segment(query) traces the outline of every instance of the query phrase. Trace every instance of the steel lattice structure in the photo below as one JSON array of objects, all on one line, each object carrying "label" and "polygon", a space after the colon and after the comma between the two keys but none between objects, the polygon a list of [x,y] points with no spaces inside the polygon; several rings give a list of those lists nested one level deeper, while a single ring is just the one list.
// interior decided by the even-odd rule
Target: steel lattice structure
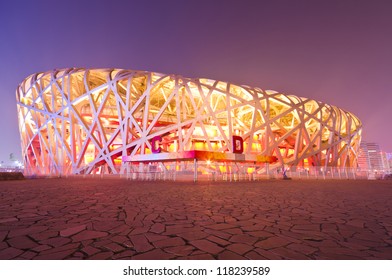
[{"label": "steel lattice structure", "polygon": [[160,148],[167,153],[197,150],[220,152],[233,152],[233,136],[242,136],[245,154],[276,156],[278,160],[275,166],[356,166],[362,126],[360,120],[351,113],[322,102],[247,86],[239,86],[231,83],[207,79],[191,79],[180,76],[141,71],[113,69],[80,69],[70,68],[35,74],[28,77],[17,87],[17,104],[23,156],[26,174],[69,174],[92,173],[98,170],[103,173],[116,173],[125,172],[121,157],[150,154],[153,149],[151,141],[156,135],[161,137]]}]

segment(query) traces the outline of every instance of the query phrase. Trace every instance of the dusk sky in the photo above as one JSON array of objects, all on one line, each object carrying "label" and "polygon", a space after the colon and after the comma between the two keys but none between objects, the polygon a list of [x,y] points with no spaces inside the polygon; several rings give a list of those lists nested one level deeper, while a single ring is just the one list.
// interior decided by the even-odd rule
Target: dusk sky
[{"label": "dusk sky", "polygon": [[92,68],[120,68],[178,74],[188,77],[204,77],[273,90],[321,101],[340,107],[357,115],[363,123],[363,140],[378,142],[383,150],[392,153],[392,1],[244,1],[166,1],[82,1],[12,1],[0,0],[0,129],[0,160],[7,162],[11,153],[21,160],[21,151],[17,117],[15,91],[18,84],[30,74],[61,68],[75,67]]}]

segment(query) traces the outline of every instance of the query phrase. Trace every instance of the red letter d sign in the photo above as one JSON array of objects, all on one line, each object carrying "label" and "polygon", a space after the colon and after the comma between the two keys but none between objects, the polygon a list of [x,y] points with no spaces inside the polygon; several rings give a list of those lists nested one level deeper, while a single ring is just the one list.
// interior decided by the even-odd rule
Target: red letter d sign
[{"label": "red letter d sign", "polygon": [[233,153],[242,154],[244,150],[243,145],[243,141],[242,137],[234,135],[232,137]]}]

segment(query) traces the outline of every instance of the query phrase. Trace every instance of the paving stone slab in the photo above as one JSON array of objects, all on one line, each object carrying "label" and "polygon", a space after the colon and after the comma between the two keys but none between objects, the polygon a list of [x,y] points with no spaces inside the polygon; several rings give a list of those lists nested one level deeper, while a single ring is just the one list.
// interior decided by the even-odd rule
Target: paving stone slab
[{"label": "paving stone slab", "polygon": [[49,245],[53,247],[60,247],[71,242],[71,239],[64,237],[55,237],[40,241],[41,244],[45,244]]},{"label": "paving stone slab", "polygon": [[132,256],[135,255],[136,252],[131,250],[127,250],[125,251],[124,251],[120,253],[115,254],[110,258],[115,259],[129,259],[127,260],[131,259]]},{"label": "paving stone slab", "polygon": [[195,241],[191,241],[190,244],[198,249],[207,253],[214,254],[214,255],[224,250],[222,247],[214,243],[207,240],[193,240]]},{"label": "paving stone slab", "polygon": [[0,250],[2,250],[9,247],[8,243],[4,242],[0,242]]},{"label": "paving stone slab", "polygon": [[114,254],[113,252],[102,252],[98,253],[92,256],[90,256],[86,259],[91,260],[106,260],[111,259]]},{"label": "paving stone slab", "polygon": [[72,227],[65,229],[61,231],[60,232],[60,236],[64,237],[68,237],[78,233],[86,229],[86,225],[80,225],[78,226]]},{"label": "paving stone slab", "polygon": [[116,243],[113,242],[108,244],[102,246],[102,247],[115,253],[117,253],[122,251],[126,248]]},{"label": "paving stone slab", "polygon": [[138,252],[145,252],[153,249],[154,248],[149,242],[147,238],[143,235],[133,235],[129,237],[134,247],[133,248]]},{"label": "paving stone slab", "polygon": [[201,230],[193,230],[195,231],[190,231],[179,233],[177,235],[188,241],[196,240],[199,239],[203,239],[210,235],[209,234]]},{"label": "paving stone slab", "polygon": [[100,250],[92,246],[88,246],[81,249],[81,250],[87,254],[88,256],[92,256],[92,255],[96,254],[102,250]]},{"label": "paving stone slab", "polygon": [[150,242],[154,242],[160,240],[162,240],[170,238],[169,236],[163,235],[152,233],[149,232],[149,233],[144,234],[144,235],[148,240]]},{"label": "paving stone slab", "polygon": [[267,250],[260,248],[255,248],[255,250],[253,250],[264,258],[271,260],[280,260],[284,259],[283,257],[268,250]]},{"label": "paving stone slab", "polygon": [[5,240],[6,237],[8,233],[8,231],[0,231],[0,241],[1,243],[4,239]]},{"label": "paving stone slab", "polygon": [[370,255],[378,258],[384,260],[392,260],[392,252],[391,247],[386,247],[388,248],[383,247],[381,248],[377,248],[369,250],[370,251],[364,251],[369,254],[371,254]]},{"label": "paving stone slab", "polygon": [[252,231],[246,232],[248,235],[256,237],[259,239],[267,239],[267,238],[275,236],[274,234],[264,231],[260,231],[259,230],[255,231]]},{"label": "paving stone slab", "polygon": [[44,244],[46,245],[40,245],[36,247],[32,248],[32,250],[39,253],[40,252],[51,249],[52,247],[48,245]]},{"label": "paving stone slab", "polygon": [[211,241],[221,246],[223,246],[223,247],[228,245],[232,243],[228,241],[220,238],[213,235],[207,237],[207,240]]},{"label": "paving stone slab", "polygon": [[175,255],[167,253],[160,249],[155,249],[148,252],[139,254],[133,256],[132,259],[137,260],[168,260],[176,257],[175,256]]},{"label": "paving stone slab", "polygon": [[242,243],[234,243],[227,246],[226,245],[226,249],[236,253],[240,255],[244,255],[245,253],[250,251],[254,249],[254,247],[250,245]]},{"label": "paving stone slab", "polygon": [[[102,247],[108,244],[112,243],[112,242],[109,238],[105,238],[103,239],[99,239],[98,241],[94,241],[94,242],[88,244],[88,245],[92,244],[94,246],[98,248],[104,248]],[[86,240],[82,242],[88,241],[92,241],[90,240]],[[85,245],[84,243],[83,245]]]},{"label": "paving stone slab", "polygon": [[291,242],[286,239],[279,237],[270,237],[266,239],[258,242],[254,244],[255,247],[259,247],[265,249],[269,249],[286,246],[287,245],[291,243]]},{"label": "paving stone slab", "polygon": [[330,247],[326,247],[324,248],[320,248],[320,253],[322,254],[333,255],[331,254],[346,256],[351,256],[351,259],[355,259],[357,257],[361,258],[365,258],[369,256],[370,255],[368,251],[353,250],[353,249],[337,247],[337,248]]},{"label": "paving stone slab", "polygon": [[59,232],[58,231],[48,230],[49,231],[44,231],[39,233],[29,234],[29,236],[33,238],[35,240],[39,242],[39,241],[48,239],[54,237],[58,236],[59,234]]},{"label": "paving stone slab", "polygon": [[35,252],[29,251],[25,251],[24,253],[20,255],[20,257],[25,259],[28,260],[33,259],[36,255],[37,257],[37,253]]},{"label": "paving stone slab", "polygon": [[215,224],[208,225],[205,227],[213,230],[219,230],[230,229],[238,227],[239,226],[231,224],[225,223],[219,223]]},{"label": "paving stone slab", "polygon": [[57,260],[66,259],[72,257],[72,254],[77,250],[75,249],[71,249],[69,250],[61,251],[49,254],[40,254],[37,256],[32,259],[39,260]]},{"label": "paving stone slab", "polygon": [[317,224],[300,224],[298,225],[293,225],[295,226],[291,227],[291,231],[307,231],[316,232],[320,231],[321,227],[321,225]]},{"label": "paving stone slab", "polygon": [[248,259],[239,254],[236,254],[235,252],[227,250],[223,251],[224,252],[219,253],[218,258],[220,260],[245,260]]},{"label": "paving stone slab", "polygon": [[246,252],[245,256],[247,259],[252,260],[266,260],[268,259],[264,257],[254,251],[251,251],[247,253]]},{"label": "paving stone slab", "polygon": [[187,256],[191,254],[195,249],[193,246],[185,245],[181,246],[176,246],[164,248],[163,250],[168,253],[171,254],[178,256]]},{"label": "paving stone slab", "polygon": [[47,249],[49,250],[44,250],[40,252],[40,255],[51,254],[63,251],[71,250],[72,249],[76,249],[78,248],[80,244],[78,243],[69,243],[69,244],[58,247]]},{"label": "paving stone slab", "polygon": [[19,249],[27,249],[35,247],[39,245],[40,244],[38,244],[28,237],[26,236],[17,236],[7,240],[7,242],[11,247]]},{"label": "paving stone slab", "polygon": [[0,260],[8,260],[13,259],[19,256],[24,253],[24,251],[16,248],[10,247],[7,248],[2,250],[0,250]]},{"label": "paving stone slab", "polygon": [[258,242],[258,238],[247,234],[242,234],[238,235],[233,235],[229,240],[230,242],[237,243],[244,243],[249,245],[253,245],[257,240]]},{"label": "paving stone slab", "polygon": [[159,234],[165,231],[165,225],[160,223],[155,223],[149,230],[150,232]]},{"label": "paving stone slab", "polygon": [[241,228],[231,228],[229,229],[222,229],[222,231],[228,233],[232,235],[240,235],[244,234],[244,233]]},{"label": "paving stone slab", "polygon": [[139,227],[135,228],[130,231],[129,235],[137,235],[146,233],[150,231],[150,227],[148,227],[142,226],[144,227]]},{"label": "paving stone slab", "polygon": [[96,239],[104,237],[108,235],[108,233],[107,232],[97,231],[85,230],[73,236],[72,237],[72,241],[75,242],[81,241],[83,240]]},{"label": "paving stone slab", "polygon": [[153,242],[154,247],[159,248],[171,247],[176,246],[181,246],[185,245],[185,241],[182,238],[178,237],[172,237],[174,238],[170,238]]},{"label": "paving stone slab", "polygon": [[318,248],[317,248],[303,244],[294,243],[290,243],[292,244],[287,245],[287,248],[297,252],[301,253],[305,255],[311,255],[317,251],[318,251]]},{"label": "paving stone slab", "polygon": [[205,229],[204,232],[205,232],[226,240],[229,240],[232,235],[232,234],[227,233],[222,231],[209,229]]},{"label": "paving stone slab", "polygon": [[200,254],[196,255],[192,255],[184,257],[177,258],[180,260],[213,260],[215,259],[212,255],[208,254]]},{"label": "paving stone slab", "polygon": [[270,252],[280,256],[282,257],[282,259],[301,260],[306,260],[311,259],[310,257],[302,253],[292,250],[287,247],[279,247],[277,248],[271,249]]},{"label": "paving stone slab", "polygon": [[9,235],[8,233],[8,238],[10,238],[18,236],[28,235],[36,233],[39,233],[47,230],[49,228],[46,226],[31,226],[26,228],[20,229],[10,230]]},{"label": "paving stone slab", "polygon": [[8,218],[0,218],[0,224],[8,223],[11,222],[15,222],[19,221],[19,219],[14,217],[10,217]]}]

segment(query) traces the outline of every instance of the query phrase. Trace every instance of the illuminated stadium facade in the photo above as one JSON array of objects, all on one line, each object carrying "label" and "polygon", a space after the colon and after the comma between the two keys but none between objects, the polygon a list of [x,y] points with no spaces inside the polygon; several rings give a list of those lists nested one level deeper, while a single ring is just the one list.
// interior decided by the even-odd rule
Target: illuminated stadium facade
[{"label": "illuminated stadium facade", "polygon": [[307,168],[313,166],[356,167],[362,125],[358,118],[351,113],[319,101],[283,94],[278,92],[207,79],[191,79],[180,76],[141,71],[114,69],[90,69],[70,68],[31,75],[20,84],[17,90],[17,104],[23,156],[26,174],[123,174],[132,170],[145,170],[146,166],[166,171],[173,170],[188,170],[195,167],[194,162],[208,162],[209,168],[200,171],[228,172],[247,166],[247,172],[263,172],[268,168],[294,167]]}]

